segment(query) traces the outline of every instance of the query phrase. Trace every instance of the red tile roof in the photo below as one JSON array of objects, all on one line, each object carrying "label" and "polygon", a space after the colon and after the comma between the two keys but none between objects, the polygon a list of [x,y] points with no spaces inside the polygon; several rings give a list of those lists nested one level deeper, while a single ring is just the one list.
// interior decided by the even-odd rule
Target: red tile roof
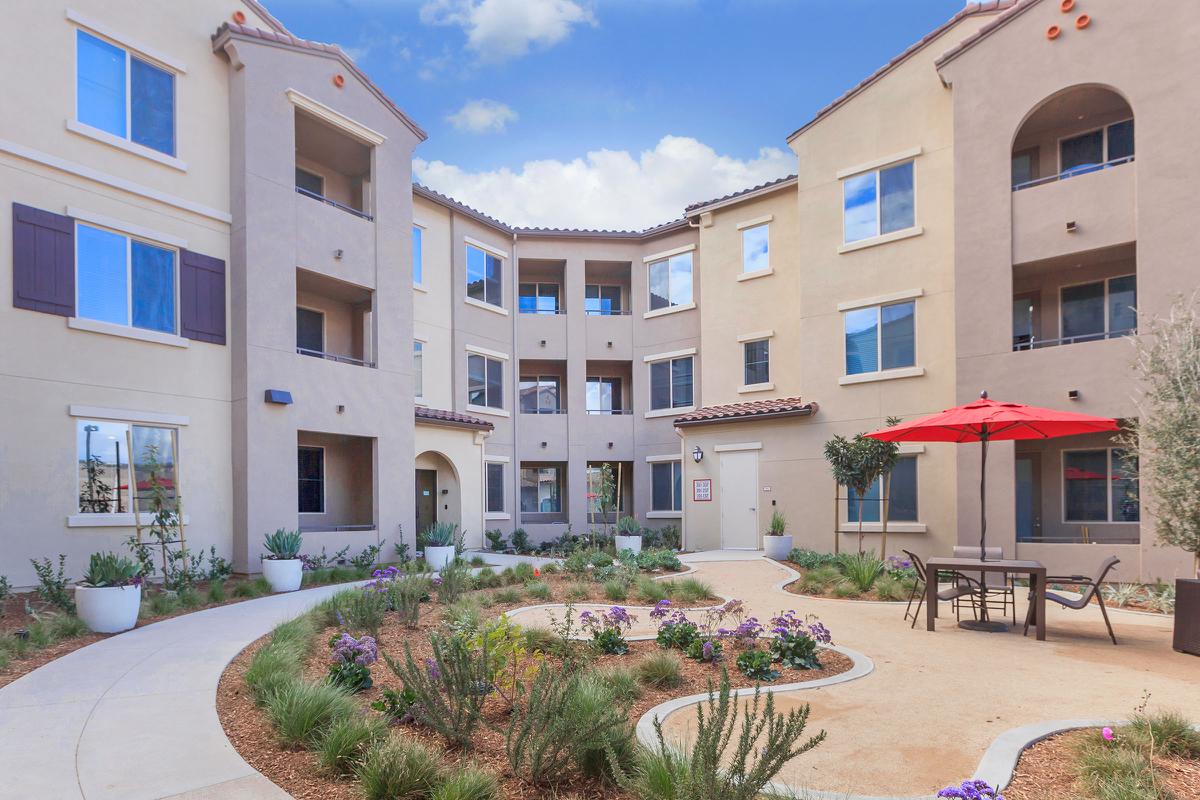
[{"label": "red tile roof", "polygon": [[756,186],[734,192],[721,197],[688,205],[685,209],[685,214],[689,214],[694,211],[705,207],[724,202],[750,194],[780,186],[796,180],[797,174],[791,174],[784,177],[763,183]]},{"label": "red tile roof", "polygon": [[886,74],[939,37],[963,19],[974,15],[991,14],[1006,10],[1018,4],[1018,0],[982,0],[982,2],[968,2],[964,8],[940,26],[909,47],[828,105],[818,111],[814,117],[787,137],[789,142],[824,118],[881,78]]},{"label": "red tile roof", "polygon": [[1020,0],[1015,3],[1008,3],[1009,8],[995,19],[982,26],[976,31],[959,43],[947,51],[935,62],[935,66],[940,69],[943,65],[975,45],[975,44],[1041,1],[1042,0]]},{"label": "red tile roof", "polygon": [[491,422],[472,416],[451,411],[420,406],[415,406],[415,421],[456,427],[462,427],[483,430],[491,430],[495,427]]},{"label": "red tile roof", "polygon": [[819,406],[814,402],[804,403],[800,397],[750,401],[731,404],[703,407],[674,419],[675,426],[685,426],[710,423],[737,422],[789,416],[808,416],[817,412]]}]

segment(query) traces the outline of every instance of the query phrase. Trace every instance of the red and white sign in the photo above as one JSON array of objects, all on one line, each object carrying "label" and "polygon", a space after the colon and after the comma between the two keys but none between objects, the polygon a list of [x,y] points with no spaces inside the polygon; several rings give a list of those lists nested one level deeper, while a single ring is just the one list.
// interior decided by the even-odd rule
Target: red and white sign
[{"label": "red and white sign", "polygon": [[712,500],[712,479],[693,479],[693,502],[708,502]]}]

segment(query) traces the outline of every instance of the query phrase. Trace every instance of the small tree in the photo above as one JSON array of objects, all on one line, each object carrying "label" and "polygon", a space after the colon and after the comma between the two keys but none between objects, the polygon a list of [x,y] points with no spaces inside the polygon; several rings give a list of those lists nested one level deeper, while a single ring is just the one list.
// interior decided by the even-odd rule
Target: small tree
[{"label": "small tree", "polygon": [[1133,366],[1142,383],[1143,393],[1137,402],[1139,414],[1117,438],[1125,448],[1125,468],[1136,480],[1142,493],[1141,502],[1155,520],[1157,539],[1163,544],[1178,547],[1193,555],[1196,578],[1200,578],[1200,405],[1200,306],[1197,293],[1191,299],[1179,298],[1165,318],[1159,318],[1133,340],[1136,354]]},{"label": "small tree", "polygon": [[[858,531],[858,550],[860,554],[864,552],[863,509],[871,486],[882,477],[890,474],[898,457],[898,446],[894,443],[876,440],[859,433],[851,440],[839,435],[825,443],[824,454],[836,483],[854,491],[858,499],[857,519]],[[888,426],[894,425],[900,421],[895,418],[888,418]]]}]

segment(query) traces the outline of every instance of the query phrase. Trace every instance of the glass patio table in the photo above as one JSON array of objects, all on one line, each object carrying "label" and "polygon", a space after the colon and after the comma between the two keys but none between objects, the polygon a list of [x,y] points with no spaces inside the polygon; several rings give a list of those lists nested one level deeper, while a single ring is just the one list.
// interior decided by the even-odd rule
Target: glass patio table
[{"label": "glass patio table", "polygon": [[[1009,559],[983,560],[976,558],[933,557],[926,560],[926,571],[928,576],[936,576],[940,570],[968,573],[978,573],[995,572],[1028,575],[1032,596],[1031,601],[1033,608],[1030,624],[1035,627],[1037,640],[1045,641],[1046,567],[1038,561]],[[938,608],[938,581],[934,578],[926,582],[926,592],[927,630],[934,631]]]}]

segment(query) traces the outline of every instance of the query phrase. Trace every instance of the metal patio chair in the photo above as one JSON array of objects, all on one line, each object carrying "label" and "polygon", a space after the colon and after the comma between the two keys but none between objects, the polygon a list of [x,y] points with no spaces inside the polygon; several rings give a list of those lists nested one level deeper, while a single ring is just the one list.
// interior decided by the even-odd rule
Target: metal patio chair
[{"label": "metal patio chair", "polygon": [[[1015,586],[1013,576],[1008,573],[987,572],[978,574],[986,588],[985,601],[989,611],[999,611],[1001,620],[1006,614],[1011,614],[1012,626],[1016,626],[1015,609]],[[957,558],[978,558],[980,550],[977,546],[954,546],[953,555]],[[1000,560],[1004,558],[1003,547],[984,547],[984,554],[988,560]]]},{"label": "metal patio chair", "polygon": [[[1083,589],[1081,598],[1074,599],[1046,590],[1046,599],[1069,609],[1080,610],[1086,608],[1094,597],[1099,604],[1106,627],[1113,644],[1118,644],[1109,619],[1100,588],[1107,575],[1120,561],[1116,556],[1110,556],[1100,566],[1094,578],[1079,575],[1065,576],[1046,576],[1047,585],[1056,584],[1076,585]],[[1026,617],[1023,635],[1028,634],[1033,608],[1031,591],[1031,602]]]},{"label": "metal patio chair", "polygon": [[[952,601],[956,619],[960,618],[961,607],[963,598],[972,597],[970,605],[973,615],[977,618],[977,602],[981,593],[981,586],[978,582],[959,572],[949,572],[953,579],[953,586],[938,592],[938,599],[942,601]],[[908,620],[914,599],[917,601],[916,610],[911,612],[912,622],[909,628],[915,628],[925,596],[928,578],[926,567],[920,557],[910,551],[902,550],[911,561],[917,573],[917,580],[909,596],[904,618]],[[936,574],[933,579],[937,581]]]}]

